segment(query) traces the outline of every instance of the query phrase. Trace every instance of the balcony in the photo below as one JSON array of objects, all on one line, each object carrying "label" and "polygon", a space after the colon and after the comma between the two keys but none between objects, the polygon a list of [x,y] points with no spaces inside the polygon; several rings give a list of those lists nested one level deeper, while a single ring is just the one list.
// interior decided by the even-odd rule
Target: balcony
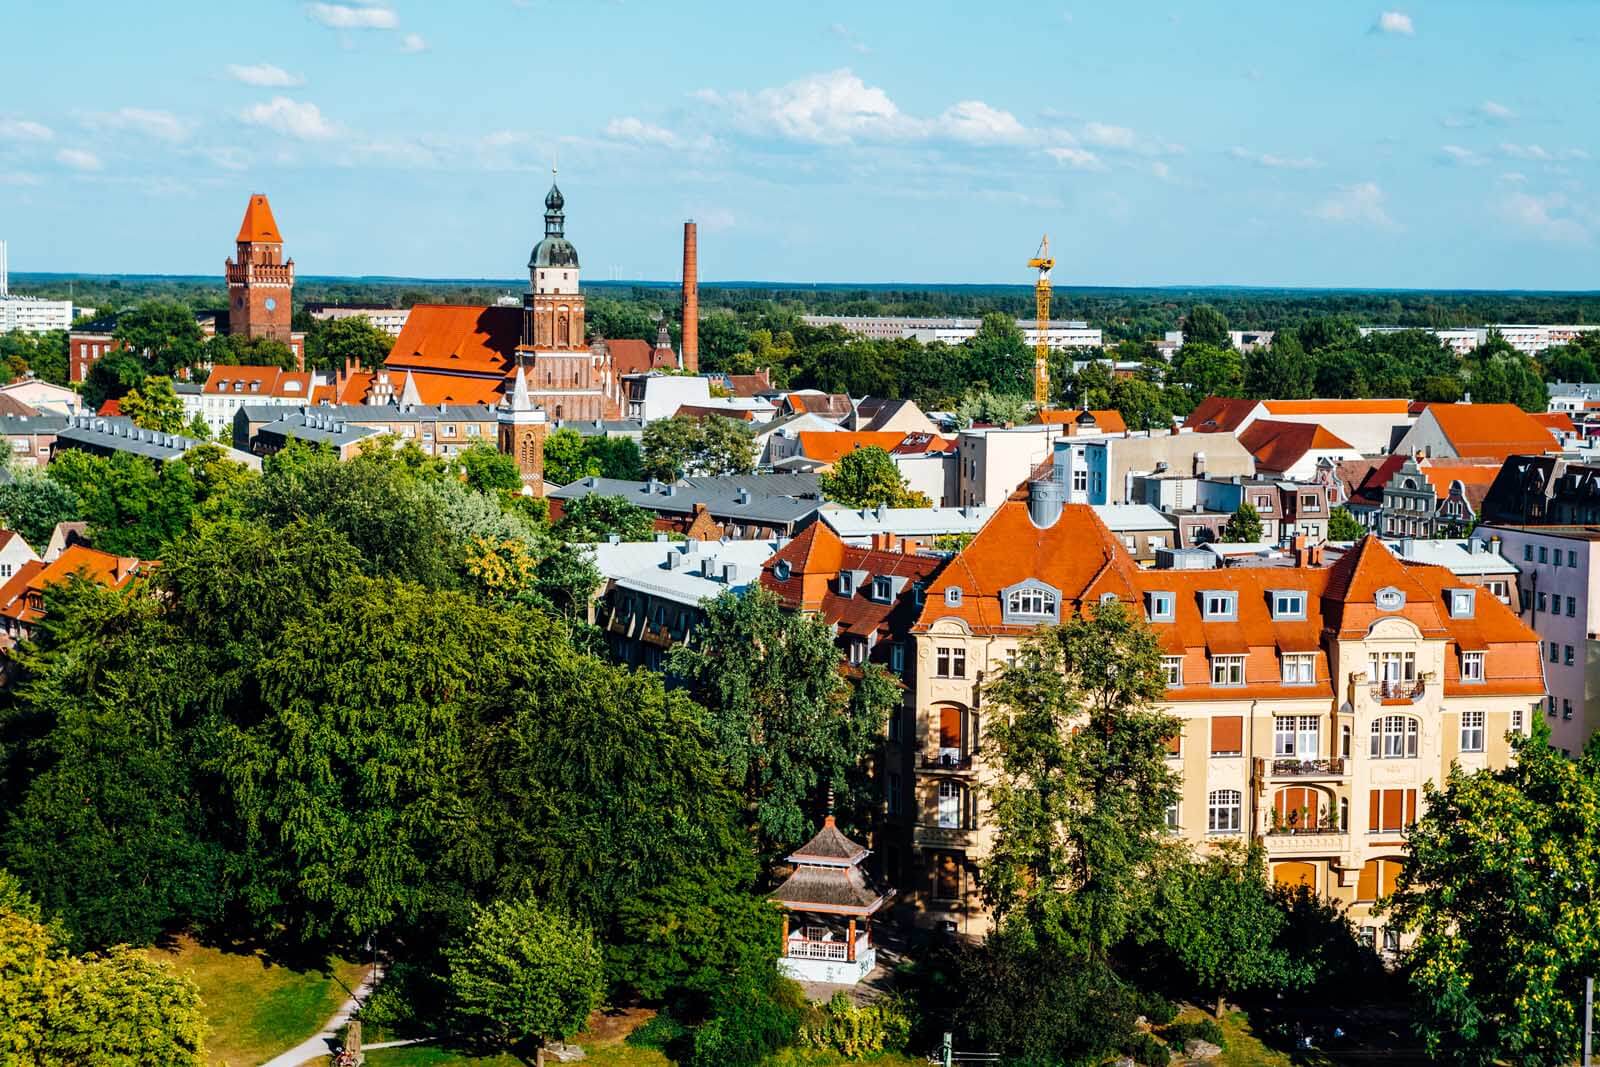
[{"label": "balcony", "polygon": [[920,822],[915,824],[913,832],[913,846],[920,847],[969,849],[976,846],[976,824],[972,821],[968,821],[958,826],[943,826],[936,823]]},{"label": "balcony", "polygon": [[919,763],[921,770],[932,772],[944,771],[951,772],[969,772],[972,768],[975,754],[971,752],[962,753],[960,750],[941,748],[936,755],[922,754]]},{"label": "balcony", "polygon": [[1286,828],[1268,831],[1265,840],[1269,857],[1275,859],[1293,856],[1329,856],[1347,852],[1350,847],[1350,835],[1344,830],[1332,826],[1322,827]]},{"label": "balcony", "polygon": [[1270,761],[1269,773],[1272,778],[1308,779],[1325,778],[1344,778],[1347,774],[1347,761],[1341,757],[1318,759],[1277,758]]},{"label": "balcony", "polygon": [[1426,683],[1420,679],[1413,681],[1400,681],[1386,680],[1370,684],[1371,697],[1384,703],[1411,703],[1421,699],[1425,695]]}]

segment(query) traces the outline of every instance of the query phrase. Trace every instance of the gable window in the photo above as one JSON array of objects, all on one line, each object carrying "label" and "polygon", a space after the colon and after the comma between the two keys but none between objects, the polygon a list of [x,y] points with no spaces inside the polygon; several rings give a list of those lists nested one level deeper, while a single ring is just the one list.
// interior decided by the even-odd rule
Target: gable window
[{"label": "gable window", "polygon": [[1162,656],[1162,667],[1165,684],[1168,688],[1181,687],[1183,682],[1182,672],[1183,664],[1183,656]]},{"label": "gable window", "polygon": [[1232,591],[1207,591],[1202,593],[1203,617],[1209,621],[1232,621],[1236,619],[1237,594]]},{"label": "gable window", "polygon": [[1056,610],[1056,599],[1053,593],[1037,586],[1011,591],[1007,598],[1007,613],[1015,615],[1047,616],[1054,615]]},{"label": "gable window", "polygon": [[936,650],[936,678],[966,678],[966,659],[965,648],[960,646],[938,646]]},{"label": "gable window", "polygon": [[1285,653],[1281,655],[1282,673],[1282,683],[1289,685],[1306,685],[1313,684],[1315,680],[1315,653]]},{"label": "gable window", "polygon": [[1306,610],[1306,594],[1302,591],[1279,591],[1272,593],[1273,619],[1304,619]]},{"label": "gable window", "polygon": [[1175,617],[1175,599],[1174,594],[1167,592],[1148,592],[1147,597],[1147,611],[1148,621],[1173,621]]},{"label": "gable window", "polygon": [[1416,758],[1418,754],[1419,725],[1417,719],[1407,716],[1385,716],[1373,720],[1370,736],[1370,757],[1376,759]]},{"label": "gable window", "polygon": [[1244,682],[1245,655],[1213,655],[1212,660],[1212,685],[1217,686],[1242,686]]},{"label": "gable window", "polygon": [[1482,682],[1484,677],[1484,653],[1480,651],[1473,652],[1462,652],[1461,657],[1461,679],[1465,682]]},{"label": "gable window", "polygon": [[1462,712],[1460,746],[1462,751],[1471,752],[1480,752],[1484,751],[1485,735],[1485,713],[1479,710]]},{"label": "gable window", "polygon": [[1073,469],[1072,476],[1072,487],[1075,492],[1086,492],[1088,488],[1088,473],[1086,469],[1082,468]]},{"label": "gable window", "polygon": [[1320,511],[1321,498],[1317,495],[1313,494],[1302,494],[1301,499],[1301,509],[1306,512],[1315,512]]},{"label": "gable window", "polygon": [[1211,791],[1208,797],[1208,834],[1239,833],[1242,826],[1242,795],[1240,791],[1224,789]]}]

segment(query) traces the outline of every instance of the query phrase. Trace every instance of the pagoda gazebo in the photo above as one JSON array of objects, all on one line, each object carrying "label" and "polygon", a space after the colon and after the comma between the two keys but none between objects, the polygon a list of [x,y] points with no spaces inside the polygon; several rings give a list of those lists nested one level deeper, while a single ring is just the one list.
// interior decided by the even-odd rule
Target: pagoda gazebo
[{"label": "pagoda gazebo", "polygon": [[[871,939],[871,918],[893,895],[893,890],[880,891],[871,885],[861,865],[871,851],[843,835],[836,827],[834,816],[828,815],[818,834],[786,858],[795,870],[770,897],[786,910],[783,922],[784,953],[778,964],[781,972],[798,981],[854,985],[876,967],[876,952]],[[796,925],[791,929],[790,913],[795,913]]]}]

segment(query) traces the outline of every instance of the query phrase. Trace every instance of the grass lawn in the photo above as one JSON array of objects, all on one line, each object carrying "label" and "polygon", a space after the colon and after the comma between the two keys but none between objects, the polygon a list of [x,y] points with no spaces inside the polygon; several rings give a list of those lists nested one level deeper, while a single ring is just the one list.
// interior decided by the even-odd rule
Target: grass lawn
[{"label": "grass lawn", "polygon": [[184,936],[170,950],[150,949],[151,956],[172,962],[179,973],[188,973],[200,989],[211,1030],[206,1039],[206,1062],[213,1067],[252,1067],[314,1035],[349,995],[336,978],[353,988],[365,972],[365,966],[336,960],[330,974],[291,970],[268,962],[256,954],[229,952],[201,945]]},{"label": "grass lawn", "polygon": [[[427,1045],[371,1050],[366,1053],[368,1067],[525,1067],[524,1062],[512,1056],[474,1057]],[[674,1062],[656,1050],[637,1047],[618,1039],[593,1040],[581,1034],[575,1041],[589,1054],[583,1062],[588,1067],[673,1067]],[[880,1067],[927,1067],[924,1059],[896,1056],[884,1056],[862,1061],[847,1061],[836,1056],[787,1050],[774,1060],[774,1067],[836,1067],[848,1063],[862,1063]],[[325,1058],[314,1062],[320,1067],[331,1062]]]}]

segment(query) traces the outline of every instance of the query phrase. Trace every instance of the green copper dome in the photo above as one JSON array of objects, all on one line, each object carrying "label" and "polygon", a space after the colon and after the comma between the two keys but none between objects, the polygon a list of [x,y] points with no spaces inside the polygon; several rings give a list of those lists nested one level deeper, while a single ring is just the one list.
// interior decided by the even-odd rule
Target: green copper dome
[{"label": "green copper dome", "polygon": [[530,270],[537,268],[579,268],[579,259],[575,247],[564,236],[564,198],[557,186],[553,183],[545,199],[545,237],[533,247],[528,266]]}]

